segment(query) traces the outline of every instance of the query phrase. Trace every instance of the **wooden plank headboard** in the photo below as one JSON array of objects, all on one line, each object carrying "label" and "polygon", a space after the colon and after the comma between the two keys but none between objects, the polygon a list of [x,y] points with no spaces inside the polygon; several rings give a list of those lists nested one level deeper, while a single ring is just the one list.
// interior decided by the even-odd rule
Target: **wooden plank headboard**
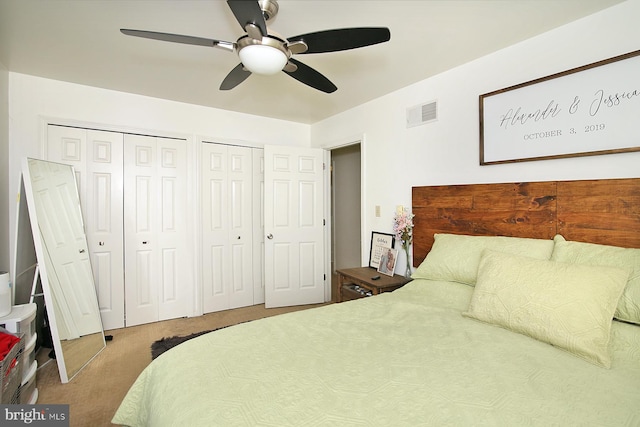
[{"label": "wooden plank headboard", "polygon": [[418,266],[432,247],[434,233],[479,235],[496,235],[550,239],[559,234],[570,240],[626,247],[640,248],[640,178],[575,181],[561,181],[412,187],[412,210],[415,215],[413,263]]}]

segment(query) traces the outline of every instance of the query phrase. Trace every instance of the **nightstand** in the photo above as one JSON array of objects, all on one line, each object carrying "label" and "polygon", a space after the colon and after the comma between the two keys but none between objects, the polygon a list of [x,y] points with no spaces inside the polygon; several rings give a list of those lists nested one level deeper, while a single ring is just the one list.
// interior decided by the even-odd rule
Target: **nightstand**
[{"label": "nightstand", "polygon": [[[338,290],[337,301],[340,302],[379,294],[385,292],[389,292],[399,288],[411,280],[401,275],[388,276],[377,272],[374,268],[368,267],[359,267],[357,268],[342,269],[335,271],[338,275]],[[378,275],[380,278],[376,280],[371,279]]]}]

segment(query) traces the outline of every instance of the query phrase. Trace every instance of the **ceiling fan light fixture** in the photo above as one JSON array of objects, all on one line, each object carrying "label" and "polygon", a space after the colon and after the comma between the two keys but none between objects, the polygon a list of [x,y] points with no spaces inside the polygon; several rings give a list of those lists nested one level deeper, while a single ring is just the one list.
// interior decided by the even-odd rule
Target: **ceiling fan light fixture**
[{"label": "ceiling fan light fixture", "polygon": [[279,49],[268,45],[252,44],[242,48],[238,53],[241,61],[245,68],[253,73],[267,75],[275,74],[281,71],[287,63],[288,59],[287,55]]},{"label": "ceiling fan light fixture", "polygon": [[175,34],[141,30],[121,29],[122,33],[126,35],[171,42],[210,47],[218,47],[238,54],[241,63],[236,65],[226,76],[220,86],[220,90],[232,89],[249,77],[253,73],[267,75],[272,75],[282,71],[291,77],[308,86],[326,93],[333,93],[337,88],[330,80],[314,69],[292,58],[294,54],[334,52],[360,48],[385,42],[390,40],[390,30],[385,27],[362,27],[346,28],[313,32],[286,38],[269,29],[266,24],[277,15],[279,7],[277,0],[227,0],[227,4],[245,33],[234,43],[213,39]]}]

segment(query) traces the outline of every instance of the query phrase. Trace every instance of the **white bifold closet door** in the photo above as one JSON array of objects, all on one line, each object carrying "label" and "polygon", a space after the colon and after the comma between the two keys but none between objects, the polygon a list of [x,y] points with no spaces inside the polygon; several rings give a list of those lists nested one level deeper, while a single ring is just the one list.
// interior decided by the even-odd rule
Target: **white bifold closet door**
[{"label": "white bifold closet door", "polygon": [[117,132],[101,131],[61,126],[49,125],[47,129],[47,160],[55,162],[69,164],[74,167],[85,223],[85,228],[101,317],[104,329],[113,329],[125,327],[124,311],[123,216],[123,146],[124,134]]},{"label": "white bifold closet door", "polygon": [[262,149],[207,143],[201,145],[202,196],[202,257],[203,303],[204,313],[263,303],[268,307],[317,303],[324,301],[326,277],[324,270],[323,206],[324,188],[323,151],[319,149],[266,146]]},{"label": "white bifold closet door", "polygon": [[189,315],[194,290],[192,276],[184,270],[193,265],[188,259],[190,251],[187,245],[187,167],[186,144],[184,140],[143,136],[54,125],[48,125],[47,130],[47,160],[73,165],[75,169],[86,226],[86,231],[103,326],[107,330]]},{"label": "white bifold closet door", "polygon": [[126,279],[125,294],[126,325],[130,326],[185,316],[192,292],[183,271],[184,266],[189,264],[185,256],[188,252],[187,235],[187,211],[186,148],[184,141],[171,139],[126,134],[124,144],[125,275]]},{"label": "white bifold closet door", "polygon": [[255,258],[254,243],[254,172],[252,148],[202,142],[201,147],[202,183],[202,267],[203,289],[203,309],[205,313],[246,306],[254,304],[254,273],[256,265],[260,260]]}]

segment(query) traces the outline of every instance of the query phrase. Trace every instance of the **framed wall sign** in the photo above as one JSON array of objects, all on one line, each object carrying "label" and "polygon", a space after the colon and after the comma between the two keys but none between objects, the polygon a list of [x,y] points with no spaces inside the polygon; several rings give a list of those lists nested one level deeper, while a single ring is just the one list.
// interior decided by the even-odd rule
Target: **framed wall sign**
[{"label": "framed wall sign", "polygon": [[485,94],[479,96],[480,120],[480,164],[485,165],[515,162],[640,151],[640,135],[637,131],[637,122],[640,115],[640,50]]},{"label": "framed wall sign", "polygon": [[392,234],[376,232],[374,231],[371,238],[370,254],[369,265],[370,267],[378,269],[380,261],[383,255],[387,249],[393,249],[395,245],[395,236]]}]

